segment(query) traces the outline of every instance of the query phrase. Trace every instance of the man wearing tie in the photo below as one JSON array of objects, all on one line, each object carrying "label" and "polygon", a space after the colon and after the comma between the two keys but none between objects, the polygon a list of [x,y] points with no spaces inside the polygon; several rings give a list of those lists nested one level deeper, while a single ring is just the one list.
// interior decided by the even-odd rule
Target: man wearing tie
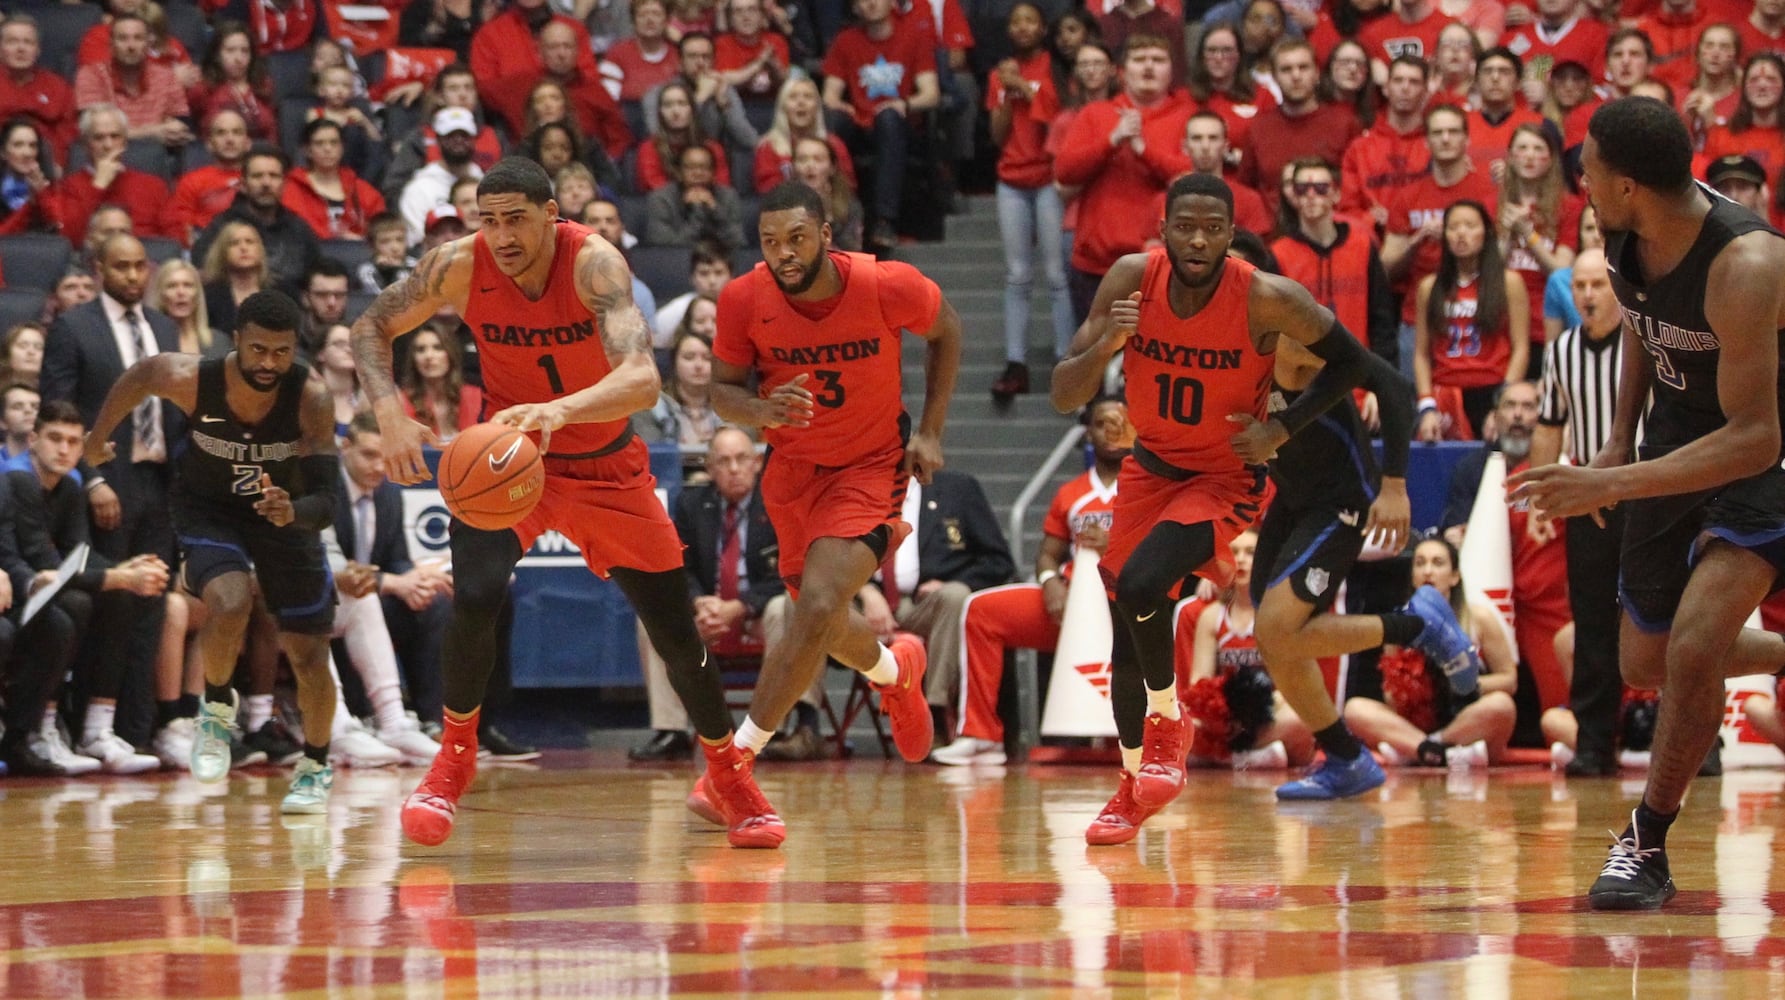
[{"label": "man wearing tie", "polygon": [[[683,489],[677,501],[673,519],[685,546],[685,570],[694,604],[697,627],[710,655],[725,658],[761,655],[768,641],[779,636],[787,605],[786,589],[778,570],[778,540],[756,487],[762,461],[750,436],[734,426],[723,426],[710,439],[705,465],[712,483]],[[640,627],[639,638],[653,732],[649,740],[628,752],[634,761],[683,760],[694,751],[686,714],[669,681],[666,665],[649,644]],[[821,751],[816,725],[822,675],[797,705],[799,727],[780,756],[816,757]]]},{"label": "man wearing tie", "polygon": [[[130,365],[157,354],[178,351],[178,330],[168,317],[142,303],[151,270],[143,245],[133,235],[114,235],[100,246],[97,261],[102,292],[98,299],[65,312],[53,326],[47,339],[41,378],[43,401],[64,400],[74,403],[88,426],[93,426],[109,390]],[[78,749],[107,761],[125,759],[126,743],[147,744],[153,724],[152,672],[164,616],[164,599],[113,591],[97,601],[92,631],[75,671],[89,703]],[[99,476],[86,482],[95,529],[93,549],[117,564],[138,555],[155,555],[171,566],[174,562],[174,538],[168,509],[169,474],[167,440],[184,432],[184,415],[162,399],[148,398],[112,434],[117,456],[98,468]]]}]

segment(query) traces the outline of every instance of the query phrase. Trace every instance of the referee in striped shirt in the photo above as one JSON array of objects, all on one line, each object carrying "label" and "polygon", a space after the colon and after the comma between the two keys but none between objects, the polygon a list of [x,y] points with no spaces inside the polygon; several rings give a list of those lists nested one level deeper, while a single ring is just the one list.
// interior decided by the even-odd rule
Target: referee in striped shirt
[{"label": "referee in striped shirt", "polygon": [[[1531,446],[1530,465],[1534,468],[1555,462],[1565,452],[1576,465],[1591,462],[1612,432],[1620,375],[1622,311],[1610,283],[1605,255],[1601,249],[1583,250],[1573,263],[1572,295],[1582,323],[1551,341],[1546,349],[1539,425]],[[1617,656],[1620,619],[1618,580],[1623,519],[1621,507],[1604,511],[1605,528],[1599,527],[1589,515],[1568,519],[1566,540],[1567,574],[1575,632],[1570,704],[1578,724],[1576,755],[1565,771],[1571,776],[1602,776],[1616,773],[1615,734],[1623,689]],[[1554,536],[1554,527],[1532,516],[1527,530]]]}]

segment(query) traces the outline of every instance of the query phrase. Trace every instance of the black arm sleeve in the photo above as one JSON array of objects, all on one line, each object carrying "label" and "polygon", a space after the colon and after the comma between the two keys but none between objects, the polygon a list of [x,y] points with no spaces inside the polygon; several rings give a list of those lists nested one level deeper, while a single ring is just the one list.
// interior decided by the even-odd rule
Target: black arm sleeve
[{"label": "black arm sleeve", "polygon": [[294,525],[304,530],[317,531],[332,526],[335,507],[335,486],[341,475],[338,455],[304,455],[297,460],[305,489],[303,495],[293,498]]},{"label": "black arm sleeve", "polygon": [[1383,446],[1382,475],[1405,479],[1415,418],[1415,394],[1413,384],[1387,361],[1375,354],[1365,354],[1366,372],[1364,387],[1376,394]]},{"label": "black arm sleeve", "polygon": [[1367,296],[1368,306],[1368,328],[1366,333],[1371,351],[1393,366],[1399,365],[1399,319],[1389,279],[1377,253],[1373,249],[1370,253]]},{"label": "black arm sleeve", "polygon": [[1309,350],[1324,361],[1325,365],[1299,397],[1276,416],[1291,435],[1297,433],[1364,381],[1369,354],[1348,330],[1335,318],[1326,335],[1308,346]]}]

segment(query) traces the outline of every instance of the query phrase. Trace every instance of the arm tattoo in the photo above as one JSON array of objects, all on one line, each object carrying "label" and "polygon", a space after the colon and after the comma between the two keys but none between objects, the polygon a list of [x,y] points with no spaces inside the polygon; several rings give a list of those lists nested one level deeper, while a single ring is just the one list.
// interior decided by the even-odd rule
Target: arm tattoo
[{"label": "arm tattoo", "polygon": [[353,325],[353,349],[362,389],[369,403],[396,396],[391,339],[408,331],[400,321],[401,317],[437,303],[445,297],[445,282],[455,256],[453,245],[445,244],[427,252],[407,278],[383,290]]},{"label": "arm tattoo", "polygon": [[597,319],[605,349],[611,357],[651,351],[650,329],[641,311],[633,300],[631,289],[632,275],[621,254],[611,248],[595,251],[579,266],[578,277],[583,299]]}]

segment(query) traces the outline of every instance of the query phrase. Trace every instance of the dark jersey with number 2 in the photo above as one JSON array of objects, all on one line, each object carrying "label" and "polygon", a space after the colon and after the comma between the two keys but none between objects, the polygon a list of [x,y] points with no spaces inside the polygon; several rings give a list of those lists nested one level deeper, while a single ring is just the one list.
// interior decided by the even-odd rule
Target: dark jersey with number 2
[{"label": "dark jersey with number 2", "polygon": [[259,424],[244,424],[228,406],[225,364],[235,363],[226,357],[201,361],[198,366],[198,386],[187,439],[177,446],[175,483],[171,494],[176,506],[238,515],[259,521],[262,517],[252,509],[260,497],[262,476],[295,496],[303,492],[298,461],[304,435],[301,425],[302,396],[311,372],[303,363],[295,363],[277,385],[274,406]]}]

